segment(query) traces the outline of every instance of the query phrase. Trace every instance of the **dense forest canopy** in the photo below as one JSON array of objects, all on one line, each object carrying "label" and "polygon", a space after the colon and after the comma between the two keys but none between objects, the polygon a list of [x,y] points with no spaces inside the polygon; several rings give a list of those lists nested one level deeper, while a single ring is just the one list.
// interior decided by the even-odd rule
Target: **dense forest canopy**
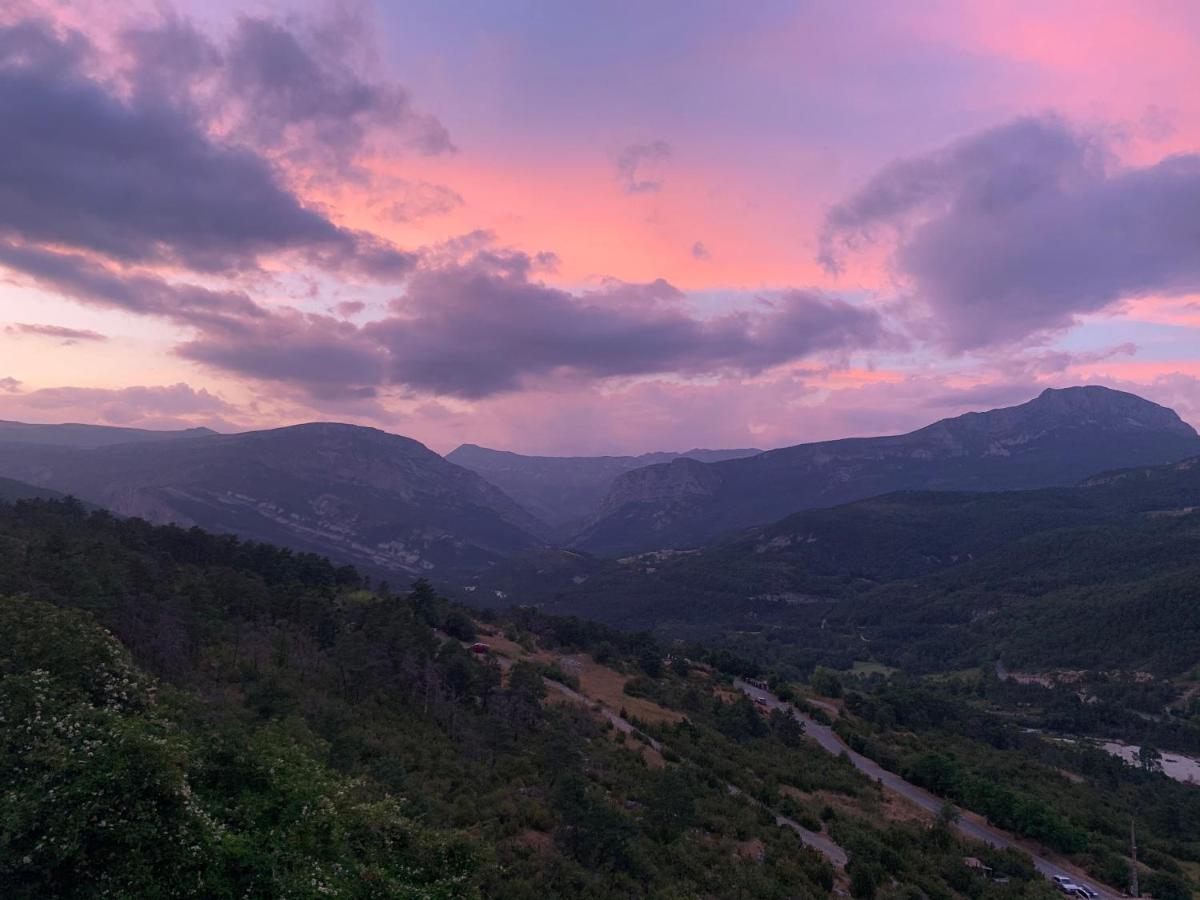
[{"label": "dense forest canopy", "polygon": [[[838,884],[858,896],[1050,896],[1049,886],[1022,855],[964,843],[941,824],[898,811],[877,785],[808,740],[794,719],[762,711],[730,687],[731,674],[770,676],[781,693],[843,695],[842,731],[857,746],[971,809],[1007,802],[1008,827],[1059,847],[1099,878],[1121,874],[1117,839],[1093,822],[1091,786],[1064,800],[1036,746],[1024,748],[1031,774],[1013,795],[995,795],[988,747],[1004,746],[1006,731],[966,694],[934,687],[911,693],[819,669],[810,686],[790,686],[753,661],[699,646],[662,645],[652,636],[525,609],[469,614],[422,581],[402,591],[324,559],[192,529],[153,526],[65,501],[30,500],[0,507],[0,755],[0,884],[6,896],[277,897],[821,897]],[[1153,805],[1144,840],[1162,884],[1188,890],[1178,862],[1194,859],[1194,849],[1162,835],[1172,822],[1190,828],[1200,809],[1162,777],[1091,764],[1126,814],[1138,790]],[[598,672],[620,689],[605,700],[631,730],[613,728],[595,695],[570,694]],[[793,826],[824,835],[849,859],[844,868],[805,844]],[[897,745],[896,729],[924,735],[920,746]],[[967,856],[985,860],[992,877],[963,867]],[[514,656],[469,650],[476,641],[490,642]],[[956,743],[936,750],[936,735],[957,730]]]},{"label": "dense forest canopy", "polygon": [[548,610],[653,630],[661,636],[726,644],[741,654],[765,658],[801,674],[821,663],[846,668],[865,656],[911,671],[943,671],[1002,662],[1014,669],[1148,672],[1163,678],[1189,673],[1200,653],[1200,464],[1187,460],[1173,465],[1108,473],[1075,487],[1011,492],[905,492],[826,509],[808,510],[705,548],[605,561],[564,554],[531,556],[479,581]]}]

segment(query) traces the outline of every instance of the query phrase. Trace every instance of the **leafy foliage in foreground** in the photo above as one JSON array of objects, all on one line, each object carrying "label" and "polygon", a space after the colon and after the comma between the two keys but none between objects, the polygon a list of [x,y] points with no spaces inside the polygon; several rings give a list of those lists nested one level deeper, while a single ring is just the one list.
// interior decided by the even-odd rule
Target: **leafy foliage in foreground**
[{"label": "leafy foliage in foreground", "polygon": [[[827,828],[856,849],[847,880],[861,898],[919,889],[932,898],[1050,897],[1045,880],[1010,860],[1015,882],[1003,888],[963,869],[962,856],[990,854],[914,823],[886,824],[879,788],[805,739],[793,721],[762,714],[710,669],[669,661],[651,638],[524,609],[477,627],[422,582],[403,597],[319,558],[179,528],[158,528],[59,501],[0,506],[0,720],[0,890],[11,897],[492,897],[525,900],[547,897],[825,897],[835,882],[833,867],[774,819],[781,811],[814,830]],[[603,660],[627,681],[629,704],[650,697],[668,720],[635,724],[663,744],[660,756],[640,734],[619,734],[582,704],[553,702],[545,676],[572,681],[545,650]],[[501,635],[542,655],[508,670],[462,648],[473,636],[500,642]],[[824,806],[839,803],[836,830],[826,821]]]},{"label": "leafy foliage in foreground", "polygon": [[0,629],[9,640],[0,657],[0,878],[8,896],[275,896],[460,897],[476,864],[476,849],[464,838],[449,832],[436,833],[416,824],[401,803],[362,782],[337,776],[314,759],[315,739],[300,723],[271,723],[247,730],[232,728],[210,734],[180,729],[176,696],[158,697],[155,681],[134,667],[123,647],[85,615],[33,600],[0,598]]},{"label": "leafy foliage in foreground", "polygon": [[[465,629],[463,619],[425,584],[401,598],[321,559],[221,537],[87,512],[76,504],[36,502],[0,508],[0,621],[8,640],[1,656],[0,888],[6,896],[364,897],[721,896],[821,896],[831,877],[827,863],[702,772],[667,776],[615,741],[587,709],[542,703],[546,687],[536,666],[517,664],[511,677],[434,629]],[[588,638],[596,631],[577,624],[532,622],[548,644],[555,636]],[[736,847],[761,831],[762,861],[741,861]],[[602,630],[616,653],[645,641]]]}]

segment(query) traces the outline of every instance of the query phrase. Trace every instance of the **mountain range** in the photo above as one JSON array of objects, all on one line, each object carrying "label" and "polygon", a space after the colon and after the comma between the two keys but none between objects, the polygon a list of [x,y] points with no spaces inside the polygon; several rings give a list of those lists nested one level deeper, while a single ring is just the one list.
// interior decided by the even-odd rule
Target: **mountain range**
[{"label": "mountain range", "polygon": [[561,457],[531,456],[481,447],[473,444],[463,444],[447,455],[445,459],[475,472],[498,487],[548,525],[567,535],[582,527],[593,517],[618,476],[631,470],[684,458],[706,463],[757,455],[763,451],[756,449],[709,450],[695,449],[682,452],[654,452],[633,456]]},{"label": "mountain range", "polygon": [[802,509],[832,506],[897,490],[1009,490],[1070,484],[1105,469],[1168,463],[1200,452],[1200,437],[1175,412],[1134,395],[1097,386],[1047,390],[1026,404],[945,419],[905,435],[846,439],[798,445],[743,458],[707,463],[683,458],[626,472],[615,480],[592,523],[573,539],[572,546],[595,554],[608,555],[701,545],[720,535],[772,521]]},{"label": "mountain range", "polygon": [[52,490],[41,488],[8,478],[0,478],[0,502],[12,503],[19,500],[36,499],[61,499],[64,495]]},{"label": "mountain range", "polygon": [[200,429],[159,432],[101,426],[0,423],[0,475],[40,490],[69,494],[122,515],[219,531],[320,553],[383,576],[428,572],[464,578],[530,560],[563,568],[554,546],[575,550],[564,570],[574,571],[584,559],[699,546],[813,507],[828,507],[897,490],[997,491],[1072,484],[1103,470],[1173,462],[1200,453],[1200,437],[1172,411],[1135,396],[1097,386],[1046,391],[1024,405],[946,419],[906,435],[803,444],[775,450],[702,450],[623,457],[531,457],[464,444],[444,458],[412,439],[360,426],[316,423],[231,435]]},{"label": "mountain range", "polygon": [[326,423],[308,424],[236,435],[167,433],[172,439],[80,447],[77,432],[50,432],[47,437],[67,436],[70,445],[0,442],[0,473],[28,484],[70,494],[120,514],[225,532],[323,554],[376,573],[419,572],[446,568],[471,569],[539,545],[542,525],[507,496],[475,474],[450,463],[414,440],[370,428]]},{"label": "mountain range", "polygon": [[50,424],[37,424],[0,420],[0,443],[20,443],[76,447],[84,449],[121,444],[153,442],[216,435],[215,431],[202,427],[177,430],[155,430],[76,423]]}]

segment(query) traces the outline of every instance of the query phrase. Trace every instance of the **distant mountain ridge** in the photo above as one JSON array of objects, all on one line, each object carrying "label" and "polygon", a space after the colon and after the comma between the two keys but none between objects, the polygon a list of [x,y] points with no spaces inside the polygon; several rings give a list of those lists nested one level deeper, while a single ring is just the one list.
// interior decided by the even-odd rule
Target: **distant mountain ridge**
[{"label": "distant mountain ridge", "polygon": [[473,473],[450,463],[417,441],[370,428],[330,423],[313,423],[264,431],[92,447],[34,445],[17,442],[0,443],[0,474],[87,500],[121,514],[139,516],[156,523],[172,522],[323,553],[373,572],[419,572],[443,568],[470,569],[540,545],[543,526],[503,493]]},{"label": "distant mountain ridge", "polygon": [[41,488],[8,478],[0,478],[0,502],[10,502],[29,499],[60,499],[64,496],[58,492],[44,488]]},{"label": "distant mountain ridge", "polygon": [[874,438],[853,438],[787,447],[751,457],[711,463],[680,459],[631,471],[617,478],[601,505],[600,515],[572,542],[579,549],[610,555],[703,544],[722,534],[769,522],[803,509],[836,505],[897,490],[1013,490],[1071,484],[1105,469],[1169,463],[1200,452],[1200,436],[1173,411],[1131,394],[1096,386],[1048,390],[1023,405],[948,418],[907,434]]},{"label": "distant mountain ridge", "polygon": [[15,442],[89,448],[122,444],[181,439],[213,435],[218,433],[208,428],[202,427],[174,430],[156,430],[77,423],[51,424],[37,424],[0,420],[0,442]]},{"label": "distant mountain ridge", "polygon": [[[316,423],[231,435],[206,431],[153,432],[98,426],[33,426],[0,422],[0,476],[158,523],[177,522],[328,555],[373,573],[477,574],[504,561],[564,545],[608,557],[674,547],[692,547],[814,507],[827,507],[899,490],[1007,490],[1072,484],[1106,470],[1167,463],[1200,453],[1200,437],[1173,412],[1130,394],[1092,387],[1047,391],[1024,405],[946,419],[906,435],[822,442],[757,453],[751,450],[689,451],[700,459],[667,453],[628,457],[529,457],[465,445],[444,459],[415,440],[370,428],[334,423]],[[572,534],[569,512],[595,500],[601,513]],[[614,483],[602,501],[597,500],[608,478]],[[661,456],[670,461],[640,465]]]},{"label": "distant mountain ridge", "polygon": [[452,462],[474,471],[498,487],[543,521],[556,528],[569,531],[572,524],[580,527],[597,514],[601,501],[617,477],[627,471],[680,458],[687,458],[707,463],[756,455],[763,451],[752,448],[720,450],[694,449],[679,453],[662,451],[632,456],[582,456],[568,457],[532,456],[491,449],[472,444],[463,444],[445,456]]}]

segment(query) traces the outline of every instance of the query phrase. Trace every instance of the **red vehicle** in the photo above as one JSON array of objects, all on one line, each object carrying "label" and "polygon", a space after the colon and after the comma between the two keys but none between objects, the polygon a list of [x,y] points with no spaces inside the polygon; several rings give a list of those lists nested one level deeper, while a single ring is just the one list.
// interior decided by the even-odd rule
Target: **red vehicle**
[{"label": "red vehicle", "polygon": [[470,647],[471,651],[477,654],[484,654],[488,653],[490,649],[487,644],[480,642],[476,642]]}]

